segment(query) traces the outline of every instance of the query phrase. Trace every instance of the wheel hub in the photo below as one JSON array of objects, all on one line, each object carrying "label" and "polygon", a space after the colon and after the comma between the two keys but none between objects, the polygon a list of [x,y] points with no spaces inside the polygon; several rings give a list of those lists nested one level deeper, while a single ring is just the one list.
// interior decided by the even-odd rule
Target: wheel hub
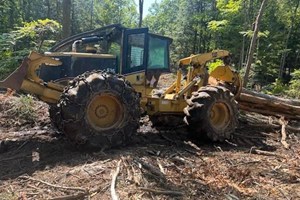
[{"label": "wheel hub", "polygon": [[88,123],[95,129],[99,131],[104,130],[106,130],[118,127],[122,122],[124,118],[124,109],[122,104],[118,98],[115,95],[107,93],[97,95],[93,97],[88,105],[88,107],[86,113]]},{"label": "wheel hub", "polygon": [[107,117],[109,112],[107,107],[103,105],[101,105],[97,107],[95,111],[95,115],[99,118],[103,118]]},{"label": "wheel hub", "polygon": [[210,111],[210,122],[212,126],[216,129],[220,131],[223,131],[228,125],[230,121],[230,112],[228,108],[225,103],[220,102],[216,102],[218,103],[213,104]]}]

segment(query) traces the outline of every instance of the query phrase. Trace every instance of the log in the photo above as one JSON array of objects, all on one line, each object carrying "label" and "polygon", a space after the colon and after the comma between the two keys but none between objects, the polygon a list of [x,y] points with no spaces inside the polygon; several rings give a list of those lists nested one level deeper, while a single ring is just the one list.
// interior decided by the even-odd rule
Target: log
[{"label": "log", "polygon": [[299,120],[300,118],[300,101],[288,99],[281,98],[269,95],[251,91],[246,89],[243,89],[240,95],[237,99],[237,100],[239,104],[239,108],[242,110],[258,113],[265,115],[277,116],[278,117],[283,117],[287,119],[292,119]]},{"label": "log", "polygon": [[[241,94],[248,94],[252,96],[264,98],[266,98],[273,101],[285,103],[290,105],[299,106],[300,106],[300,100],[295,100],[283,98],[274,96],[261,93],[245,89],[246,88],[243,88]],[[244,96],[239,96],[242,97]]]},{"label": "log", "polygon": [[273,107],[263,106],[258,106],[260,105],[255,106],[255,105],[244,102],[239,102],[239,104],[238,106],[240,110],[248,111],[249,112],[253,112],[265,115],[271,116],[282,117],[282,116],[286,118],[286,119],[290,119],[299,120],[300,118],[300,116],[296,114],[293,115],[293,113],[286,112],[283,110],[279,110],[271,108]]},{"label": "log", "polygon": [[274,101],[266,97],[264,98],[256,96],[253,96],[248,94],[244,94],[242,93],[240,98],[239,101],[243,102],[247,102],[251,103],[260,104],[257,106],[270,106],[276,108],[274,109],[279,108],[289,111],[294,111],[300,113],[300,106],[296,106],[289,104],[284,103],[276,101]]}]

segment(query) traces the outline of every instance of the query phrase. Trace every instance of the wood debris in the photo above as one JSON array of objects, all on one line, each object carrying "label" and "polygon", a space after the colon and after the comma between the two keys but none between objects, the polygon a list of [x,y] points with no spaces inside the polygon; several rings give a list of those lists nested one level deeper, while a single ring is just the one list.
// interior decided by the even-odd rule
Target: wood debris
[{"label": "wood debris", "polygon": [[[283,115],[282,122],[276,117],[269,117],[246,112],[240,116],[240,126],[232,138],[223,143],[210,143],[192,140],[184,133],[177,134],[176,130],[161,132],[153,130],[146,118],[144,128],[134,136],[134,142],[128,146],[117,149],[106,150],[97,152],[81,152],[73,148],[65,138],[54,130],[49,122],[38,121],[34,124],[21,125],[17,130],[12,125],[6,127],[0,126],[0,199],[25,199],[29,200],[44,199],[66,200],[71,199],[163,199],[211,199],[300,199],[300,136],[297,131],[299,123]],[[39,159],[33,162],[33,152],[39,153]],[[281,142],[285,141],[289,148],[285,148]],[[12,119],[0,118],[5,123]],[[40,113],[42,119],[45,113]],[[40,109],[45,111],[47,107]]]}]

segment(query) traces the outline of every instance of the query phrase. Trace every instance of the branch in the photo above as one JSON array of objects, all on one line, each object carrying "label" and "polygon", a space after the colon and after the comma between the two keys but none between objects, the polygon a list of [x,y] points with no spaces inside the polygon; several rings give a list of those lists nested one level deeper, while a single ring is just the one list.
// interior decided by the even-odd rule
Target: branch
[{"label": "branch", "polygon": [[282,126],[281,129],[282,139],[281,137],[281,142],[286,149],[289,149],[290,145],[286,142],[286,136],[287,138],[286,133],[286,127],[288,123],[288,122],[284,120],[284,117],[281,117],[279,121],[279,122]]},{"label": "branch", "polygon": [[142,167],[148,171],[149,171],[154,175],[163,179],[164,180],[166,179],[164,174],[158,169],[152,165],[145,162],[138,158],[135,158],[136,161],[141,164]]},{"label": "branch", "polygon": [[112,200],[119,200],[119,198],[115,190],[117,176],[118,176],[120,169],[120,165],[122,160],[120,160],[117,165],[116,171],[115,172],[112,177],[111,188],[111,194]]},{"label": "branch", "polygon": [[46,182],[42,180],[37,179],[27,176],[20,176],[20,178],[21,178],[34,181],[39,182],[46,185],[50,186],[50,187],[63,189],[70,190],[75,190],[85,192],[89,191],[87,189],[78,187],[68,187],[64,186],[56,185]]},{"label": "branch", "polygon": [[148,188],[141,187],[138,189],[145,191],[158,194],[168,195],[179,196],[183,196],[184,194],[184,193],[179,191],[163,190],[159,190]]},{"label": "branch", "polygon": [[261,155],[270,156],[285,157],[281,155],[273,152],[265,151],[254,149],[252,150],[254,151],[250,150],[250,154],[252,152],[253,153]]},{"label": "branch", "polygon": [[63,196],[51,198],[48,200],[71,200],[82,199],[87,195],[89,194],[86,192],[82,193],[80,193],[76,194]]}]

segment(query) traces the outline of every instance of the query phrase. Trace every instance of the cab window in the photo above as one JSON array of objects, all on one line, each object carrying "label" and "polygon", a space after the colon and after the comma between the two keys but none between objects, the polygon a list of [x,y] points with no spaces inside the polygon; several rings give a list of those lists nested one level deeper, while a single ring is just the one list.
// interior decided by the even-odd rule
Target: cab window
[{"label": "cab window", "polygon": [[126,68],[128,69],[133,68],[142,67],[144,62],[144,48],[145,34],[143,33],[141,34],[134,34],[128,35],[128,43],[127,52],[128,60],[127,58]]},{"label": "cab window", "polygon": [[149,48],[148,67],[146,68],[151,69],[168,69],[169,67],[168,48],[168,41],[151,35],[149,35]]}]

